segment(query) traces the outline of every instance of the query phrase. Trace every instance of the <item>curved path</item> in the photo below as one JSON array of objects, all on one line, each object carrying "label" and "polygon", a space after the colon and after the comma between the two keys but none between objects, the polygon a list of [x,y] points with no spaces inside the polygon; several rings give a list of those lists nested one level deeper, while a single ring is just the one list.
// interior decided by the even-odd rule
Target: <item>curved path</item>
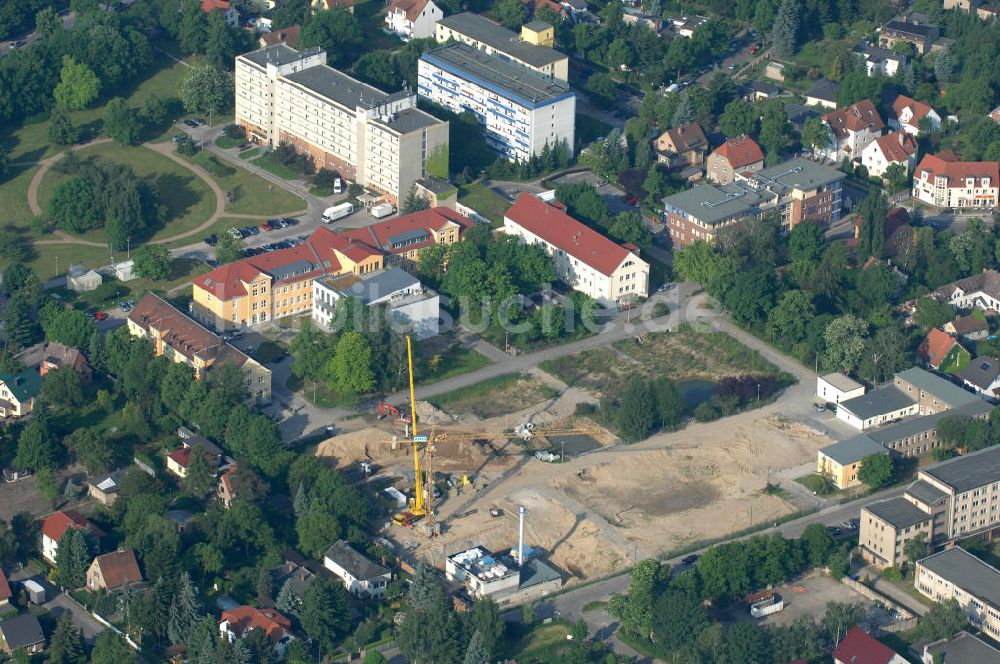
[{"label": "curved path", "polygon": [[[143,143],[143,147],[162,155],[194,173],[208,186],[215,196],[215,211],[207,220],[193,228],[169,237],[150,241],[151,244],[164,244],[200,234],[209,228],[222,217],[227,217],[257,220],[264,220],[275,217],[290,216],[297,216],[306,212],[306,209],[272,215],[260,215],[226,212],[225,207],[226,202],[225,193],[206,170],[199,165],[190,163],[177,155],[175,151],[175,144],[171,142],[162,143]],[[62,159],[65,153],[61,152],[37,163],[41,166],[30,181],[27,194],[29,207],[36,216],[44,213],[38,201],[38,190],[45,175],[55,163]],[[54,244],[75,244],[87,246],[103,247],[107,244],[77,238],[60,230],[53,231],[54,239],[37,240],[33,243],[39,245]],[[77,150],[109,142],[111,138],[102,138],[71,147]]]}]

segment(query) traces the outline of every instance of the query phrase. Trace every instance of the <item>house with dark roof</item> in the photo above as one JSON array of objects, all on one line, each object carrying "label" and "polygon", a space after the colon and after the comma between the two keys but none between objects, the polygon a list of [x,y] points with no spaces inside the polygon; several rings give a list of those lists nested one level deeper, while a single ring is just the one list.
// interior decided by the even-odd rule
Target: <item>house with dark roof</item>
[{"label": "house with dark roof", "polygon": [[989,324],[984,320],[972,315],[959,316],[944,325],[942,329],[946,332],[952,335],[968,341],[974,341],[986,338],[989,334]]},{"label": "house with dark roof", "polygon": [[[972,623],[980,627],[986,635],[994,639],[1000,639],[1000,571],[959,546],[955,546],[917,561],[913,584],[921,594],[936,602],[957,601]],[[947,659],[948,664],[953,660]]]},{"label": "house with dark roof", "polygon": [[655,140],[654,145],[657,156],[658,162],[665,165],[669,168],[683,168],[699,165],[703,163],[708,146],[708,141],[698,123],[691,123],[668,129]]},{"label": "house with dark roof", "polygon": [[838,442],[820,449],[817,453],[817,474],[831,478],[839,489],[845,489],[862,484],[858,476],[862,461],[866,458],[873,455],[889,453],[887,449],[867,435],[863,434],[846,440]]},{"label": "house with dark roof", "polygon": [[921,132],[920,126],[926,119],[926,127],[932,132],[939,128],[942,120],[940,116],[930,105],[913,99],[904,95],[898,95],[892,104],[892,109],[888,119],[889,126],[893,129],[903,131],[913,136],[919,136]]},{"label": "house with dark roof", "polygon": [[939,301],[946,302],[959,309],[966,310],[979,309],[989,314],[1000,314],[1000,272],[993,269],[984,269],[981,273],[944,285],[933,291],[930,295]]},{"label": "house with dark roof", "polygon": [[997,161],[963,162],[953,152],[943,152],[936,155],[926,154],[914,171],[912,193],[913,197],[927,204],[941,207],[990,209],[997,207],[1000,202],[1000,165]]},{"label": "house with dark roof", "polygon": [[848,631],[845,637],[837,646],[833,653],[834,664],[908,664],[907,660],[872,636],[855,626]]},{"label": "house with dark roof", "polygon": [[143,578],[132,548],[123,548],[116,551],[95,557],[87,571],[86,584],[88,591],[95,592],[100,590],[113,591],[121,589],[128,585],[141,582]]},{"label": "house with dark roof", "polygon": [[899,17],[889,21],[883,25],[879,34],[879,47],[892,50],[896,44],[903,42],[911,44],[915,47],[917,53],[922,55],[930,52],[940,36],[940,27],[926,22],[925,18],[915,13],[911,13],[909,17]]},{"label": "house with dark roof", "polygon": [[838,163],[844,159],[860,162],[863,150],[878,137],[882,135],[885,125],[871,100],[862,100],[845,108],[832,111],[823,115],[821,120],[831,129],[832,143],[823,153],[831,160]]},{"label": "house with dark roof", "polygon": [[45,645],[45,638],[40,623],[34,614],[25,613],[0,621],[0,647],[6,655],[11,655],[14,651],[20,649],[30,655],[43,652]]},{"label": "house with dark roof", "polygon": [[836,417],[861,431],[874,427],[899,420],[905,417],[918,414],[919,410],[915,400],[890,383],[878,387],[863,395],[842,401],[837,406]]},{"label": "house with dark roof", "polygon": [[719,184],[727,184],[732,182],[736,173],[750,173],[762,170],[764,166],[764,155],[757,143],[747,135],[728,139],[708,156],[706,163],[707,177],[711,182]]},{"label": "house with dark roof", "polygon": [[879,75],[888,77],[894,75],[907,64],[907,56],[901,53],[870,44],[865,39],[853,48],[854,55],[863,61],[868,77]]},{"label": "house with dark roof", "polygon": [[1000,396],[1000,360],[986,356],[982,356],[971,360],[966,366],[956,373],[957,377],[961,379],[964,385],[971,388],[987,399],[994,400]]},{"label": "house with dark roof", "polygon": [[782,88],[776,84],[764,81],[750,80],[740,87],[742,97],[748,101],[753,102],[762,101],[775,98],[782,94]]},{"label": "house with dark roof", "polygon": [[77,511],[59,511],[50,515],[43,520],[41,526],[41,551],[44,558],[53,565],[56,563],[56,556],[60,540],[67,530],[71,529],[84,531],[98,541],[105,536],[103,532]]},{"label": "house with dark roof", "polygon": [[23,417],[29,415],[32,411],[36,397],[40,394],[42,386],[42,378],[35,368],[29,368],[15,374],[0,371],[0,418],[10,419]]},{"label": "house with dark roof", "polygon": [[109,473],[99,474],[88,479],[88,495],[103,505],[110,507],[117,499],[120,488],[120,484],[126,473],[126,469],[120,469]]},{"label": "house with dark roof", "polygon": [[62,367],[69,367],[78,374],[84,383],[90,383],[92,371],[86,358],[80,350],[57,342],[42,342],[29,347],[17,355],[18,360],[24,365],[30,367],[37,367],[39,374],[43,377],[53,370]]},{"label": "house with dark roof", "polygon": [[952,637],[939,640],[925,645],[922,654],[922,664],[933,664],[940,661],[950,664],[1000,664],[1000,650],[964,630]]},{"label": "house with dark roof", "polygon": [[805,95],[806,104],[810,106],[818,106],[833,109],[837,109],[837,99],[841,87],[839,83],[826,79],[819,79],[812,85],[810,89]]},{"label": "house with dark roof", "polygon": [[130,311],[127,321],[128,330],[133,336],[149,339],[152,343],[156,356],[164,356],[175,362],[185,364],[192,368],[197,379],[203,379],[213,367],[228,364],[235,366],[244,376],[246,390],[251,399],[265,403],[271,400],[271,371],[229,343],[220,335],[212,331],[151,291]]},{"label": "house with dark roof", "polygon": [[617,243],[570,216],[561,205],[546,203],[536,196],[524,191],[504,214],[504,232],[528,244],[540,244],[553,259],[559,278],[576,290],[584,293],[603,305],[608,305],[647,298],[649,283],[649,264],[641,258],[637,247]]},{"label": "house with dark roof", "polygon": [[959,370],[966,366],[972,358],[971,354],[954,337],[939,329],[933,328],[917,348],[916,355],[918,360],[926,366],[948,372]]},{"label": "house with dark roof", "polygon": [[372,561],[354,549],[343,540],[338,540],[325,553],[323,559],[324,567],[342,580],[347,591],[358,598],[383,598],[388,583],[392,580],[392,571]]}]

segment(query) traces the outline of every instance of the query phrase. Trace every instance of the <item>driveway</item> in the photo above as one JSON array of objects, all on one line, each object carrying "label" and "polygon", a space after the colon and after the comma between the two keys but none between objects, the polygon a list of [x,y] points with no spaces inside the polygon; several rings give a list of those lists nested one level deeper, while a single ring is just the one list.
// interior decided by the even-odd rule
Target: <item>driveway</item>
[{"label": "driveway", "polygon": [[43,574],[37,574],[31,567],[26,567],[11,574],[10,580],[12,584],[29,579],[34,580],[45,588],[48,601],[41,605],[57,619],[67,612],[71,615],[73,624],[81,630],[86,641],[91,645],[105,629],[92,615],[47,580]]}]

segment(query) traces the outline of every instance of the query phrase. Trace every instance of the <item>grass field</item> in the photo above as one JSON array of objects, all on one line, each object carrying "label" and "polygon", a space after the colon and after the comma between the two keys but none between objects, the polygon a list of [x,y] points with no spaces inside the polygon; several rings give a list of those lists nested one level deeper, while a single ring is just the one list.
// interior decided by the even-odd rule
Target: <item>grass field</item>
[{"label": "grass field", "polygon": [[27,203],[27,194],[30,181],[37,170],[38,166],[12,166],[7,177],[0,186],[0,207],[3,211],[2,229],[6,232],[18,232],[31,233],[30,224],[34,217]]},{"label": "grass field", "polygon": [[301,173],[290,168],[278,162],[273,151],[253,160],[254,164],[283,179],[290,180],[303,179],[305,176]]},{"label": "grass field", "polygon": [[189,161],[205,168],[224,191],[234,192],[234,200],[225,207],[227,212],[244,214],[275,215],[294,212],[307,209],[304,200],[280,187],[273,185],[250,171],[227,162],[221,158],[202,150],[193,157],[183,157]]},{"label": "grass field", "polygon": [[[456,344],[439,351],[425,351],[423,346],[418,347],[418,351],[424,364],[424,369],[419,384],[425,385],[480,369],[491,364],[490,359],[473,349],[462,347]],[[430,365],[435,356],[438,356],[437,371],[432,370]]]},{"label": "grass field", "polygon": [[[207,220],[215,212],[215,197],[205,182],[191,171],[168,158],[142,146],[132,147],[111,143],[106,143],[79,150],[80,158],[98,157],[117,163],[130,166],[139,177],[151,177],[158,191],[162,192],[160,202],[167,207],[167,220],[164,226],[153,234],[152,239],[161,239],[190,230]],[[41,207],[46,210],[56,184],[69,176],[54,167],[44,177],[39,188],[38,196]],[[106,242],[104,229],[95,229],[78,237],[91,241]]]},{"label": "grass field", "polygon": [[575,116],[575,137],[578,145],[584,147],[596,140],[605,137],[614,127],[597,119],[583,114],[577,113]]},{"label": "grass field", "polygon": [[248,160],[258,156],[260,153],[260,147],[255,147],[243,151],[238,154],[239,159]]},{"label": "grass field", "polygon": [[70,263],[81,264],[89,268],[96,268],[110,264],[110,255],[107,247],[95,247],[83,245],[67,244],[48,244],[44,245],[35,245],[32,256],[28,259],[27,263],[43,282],[56,276],[65,274]]},{"label": "grass field", "polygon": [[503,213],[512,205],[497,194],[480,183],[473,183],[459,187],[458,202],[471,208],[489,220],[494,228],[501,226],[503,222]]},{"label": "grass field", "polygon": [[455,414],[471,414],[484,419],[512,413],[557,396],[557,392],[529,374],[510,373],[498,376],[431,398],[433,404]]}]

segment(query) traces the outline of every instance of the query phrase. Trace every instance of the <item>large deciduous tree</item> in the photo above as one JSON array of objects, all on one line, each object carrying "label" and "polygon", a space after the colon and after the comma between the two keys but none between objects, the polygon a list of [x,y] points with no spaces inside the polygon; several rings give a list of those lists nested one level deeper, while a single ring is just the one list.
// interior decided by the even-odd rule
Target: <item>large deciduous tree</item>
[{"label": "large deciduous tree", "polygon": [[154,244],[145,244],[134,251],[133,256],[134,271],[139,277],[155,280],[162,280],[167,278],[170,273],[171,260],[169,251],[162,245]]},{"label": "large deciduous tree", "polygon": [[333,65],[339,64],[351,49],[361,44],[363,40],[362,28],[354,15],[342,9],[319,11],[301,29],[298,40],[298,48],[320,47],[326,50],[328,62]]},{"label": "large deciduous tree", "polygon": [[60,81],[53,91],[56,104],[62,108],[72,110],[81,110],[90,105],[99,95],[102,83],[93,70],[86,65],[67,55],[63,59],[63,64],[60,74]]},{"label": "large deciduous tree", "polygon": [[178,94],[186,111],[192,113],[204,113],[210,116],[221,112],[227,109],[233,100],[234,88],[233,78],[231,74],[206,64],[195,66],[181,82],[178,90]]}]

